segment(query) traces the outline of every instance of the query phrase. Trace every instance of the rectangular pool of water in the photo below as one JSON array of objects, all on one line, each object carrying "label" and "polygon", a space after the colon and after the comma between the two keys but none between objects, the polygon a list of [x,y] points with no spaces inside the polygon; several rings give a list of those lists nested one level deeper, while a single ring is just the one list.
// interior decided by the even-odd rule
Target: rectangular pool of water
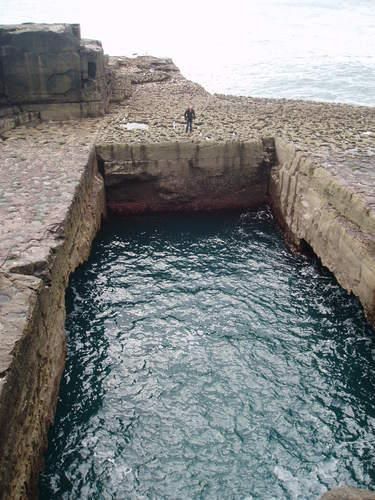
[{"label": "rectangular pool of water", "polygon": [[328,489],[343,483],[371,489],[375,484],[372,447],[375,425],[374,332],[365,322],[360,305],[340,288],[331,275],[309,259],[289,253],[268,209],[255,212],[135,217],[110,221],[96,240],[90,260],[73,275],[67,297],[68,358],[60,394],[55,425],[51,431],[45,471],[40,480],[40,498],[189,498],[316,499]]}]

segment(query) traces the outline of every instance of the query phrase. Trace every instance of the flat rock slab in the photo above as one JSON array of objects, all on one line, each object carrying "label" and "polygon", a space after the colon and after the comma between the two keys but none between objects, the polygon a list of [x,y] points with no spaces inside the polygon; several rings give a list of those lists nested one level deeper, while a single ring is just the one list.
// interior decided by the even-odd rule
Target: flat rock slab
[{"label": "flat rock slab", "polygon": [[324,494],[321,498],[321,500],[375,500],[375,493],[370,491],[348,487],[341,487],[330,491]]},{"label": "flat rock slab", "polygon": [[97,130],[98,122],[94,120],[87,120],[83,123],[78,122],[61,124],[43,123],[34,128],[20,127],[11,131],[0,143],[0,320],[0,391],[16,351],[17,345],[30,323],[42,280],[36,277],[42,274],[51,253],[61,243],[65,221],[79,184],[86,168]]},{"label": "flat rock slab", "polygon": [[50,251],[60,242],[63,224],[88,161],[90,152],[93,148],[99,121],[89,119],[81,122],[51,123],[43,123],[33,128],[19,127],[9,132],[0,143],[0,215],[2,223],[0,229],[0,265],[2,271],[16,270],[20,267],[45,260]]},{"label": "flat rock slab", "polygon": [[[179,142],[211,143],[234,141],[246,142],[253,139],[277,137],[293,144],[321,166],[338,176],[349,189],[363,196],[370,210],[375,209],[375,107],[366,107],[337,104],[276,99],[267,99],[210,94],[201,86],[187,80],[178,72],[172,72],[168,80],[136,84],[131,99],[113,107],[111,114],[104,119],[97,141],[98,144],[129,144]],[[128,71],[131,75],[145,70],[147,59],[138,58],[132,61],[126,58],[116,58],[117,63],[123,59],[122,71]],[[186,108],[192,102],[197,116],[191,134],[186,134],[183,115]],[[138,123],[147,124],[149,128],[128,130],[127,123]]]}]

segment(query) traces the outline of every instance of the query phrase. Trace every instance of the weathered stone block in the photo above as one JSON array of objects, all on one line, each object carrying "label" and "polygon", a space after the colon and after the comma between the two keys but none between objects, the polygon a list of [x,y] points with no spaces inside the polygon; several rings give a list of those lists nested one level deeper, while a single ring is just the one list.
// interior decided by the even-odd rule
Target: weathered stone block
[{"label": "weathered stone block", "polygon": [[[59,24],[31,24],[0,26],[0,105],[20,105],[25,110],[40,111],[42,119],[55,119],[59,120],[102,115],[109,109],[110,88],[103,50],[100,42],[91,40],[81,40],[79,25]],[[65,105],[69,110],[64,110]]]},{"label": "weathered stone block", "polygon": [[82,101],[97,101],[103,104],[103,109],[107,109],[109,101],[109,93],[104,55],[101,43],[99,41],[91,40],[82,40],[80,47],[81,79],[81,95]]},{"label": "weathered stone block", "polygon": [[104,162],[104,167],[108,206],[114,211],[124,214],[129,213],[200,210],[205,210],[253,208],[265,203],[268,198],[268,182],[270,169],[264,162],[264,151],[262,140],[245,143],[198,144],[183,142],[133,145],[119,144],[97,146],[97,153]]},{"label": "weathered stone block", "polygon": [[279,165],[273,169],[271,177],[271,198],[274,211],[285,230],[291,244],[299,247],[303,241],[309,244],[325,266],[333,273],[341,286],[358,297],[370,322],[375,323],[375,275],[374,258],[375,254],[374,237],[374,216],[357,193],[351,190],[327,170],[312,162],[305,154],[297,151],[293,145],[277,139],[276,146]]},{"label": "weathered stone block", "polygon": [[80,100],[80,83],[81,79],[80,68],[80,56],[79,51],[80,45],[79,32],[71,25],[44,25],[26,24],[6,27],[0,27],[0,54],[5,94],[10,102],[19,104],[30,103],[37,101],[48,102]]}]

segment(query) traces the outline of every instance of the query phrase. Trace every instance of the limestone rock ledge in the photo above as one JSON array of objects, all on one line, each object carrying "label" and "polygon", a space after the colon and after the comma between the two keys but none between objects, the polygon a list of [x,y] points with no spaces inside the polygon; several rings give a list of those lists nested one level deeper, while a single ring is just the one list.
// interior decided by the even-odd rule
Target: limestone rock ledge
[{"label": "limestone rock ledge", "polygon": [[161,212],[230,209],[255,208],[267,203],[270,166],[267,149],[261,140],[245,143],[236,142],[203,144],[187,143],[176,143],[129,145],[123,144],[97,145],[97,153],[104,165],[103,169],[105,181],[107,205],[112,212],[123,214]]},{"label": "limestone rock ledge", "polygon": [[291,245],[299,249],[304,242],[312,248],[321,261],[334,275],[343,288],[358,297],[370,322],[375,326],[375,213],[358,191],[353,191],[350,187],[345,185],[343,180],[315,162],[307,155],[296,149],[292,143],[287,143],[276,139],[276,151],[280,164],[272,170],[270,191],[274,211]]},{"label": "limestone rock ledge", "polygon": [[14,118],[15,110],[19,110],[19,117],[16,116],[13,126],[19,121],[25,122],[25,115],[32,113],[39,114],[42,119],[62,120],[103,115],[108,109],[111,90],[111,76],[107,70],[102,46],[99,41],[81,39],[80,26],[75,24],[40,24],[27,23],[18,25],[0,25],[0,109],[7,110],[8,121],[0,125],[9,129]]},{"label": "limestone rock ledge", "polygon": [[65,292],[70,273],[89,256],[92,241],[100,226],[105,210],[104,182],[98,173],[95,155],[91,152],[86,169],[76,190],[69,211],[56,232],[47,257],[42,261],[27,263],[0,273],[0,288],[1,332],[4,336],[0,349],[0,499],[15,499],[34,498],[44,450],[47,445],[47,431],[53,420],[60,382],[65,360]]},{"label": "limestone rock ledge", "polygon": [[375,500],[375,493],[371,491],[361,489],[353,488],[345,486],[329,491],[322,496],[320,500]]}]

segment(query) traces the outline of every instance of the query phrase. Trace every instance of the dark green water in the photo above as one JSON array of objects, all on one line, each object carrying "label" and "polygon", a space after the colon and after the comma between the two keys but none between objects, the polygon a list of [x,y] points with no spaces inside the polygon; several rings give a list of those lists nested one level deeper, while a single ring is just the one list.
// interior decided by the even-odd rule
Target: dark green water
[{"label": "dark green water", "polygon": [[90,261],[75,273],[67,297],[68,360],[60,395],[56,423],[52,429],[46,467],[40,483],[41,499],[316,499],[328,488],[343,483],[374,488],[375,384],[375,335],[365,322],[358,304],[343,291],[329,274],[310,261],[288,253],[268,211],[246,214],[136,217],[109,223],[96,242]]}]

